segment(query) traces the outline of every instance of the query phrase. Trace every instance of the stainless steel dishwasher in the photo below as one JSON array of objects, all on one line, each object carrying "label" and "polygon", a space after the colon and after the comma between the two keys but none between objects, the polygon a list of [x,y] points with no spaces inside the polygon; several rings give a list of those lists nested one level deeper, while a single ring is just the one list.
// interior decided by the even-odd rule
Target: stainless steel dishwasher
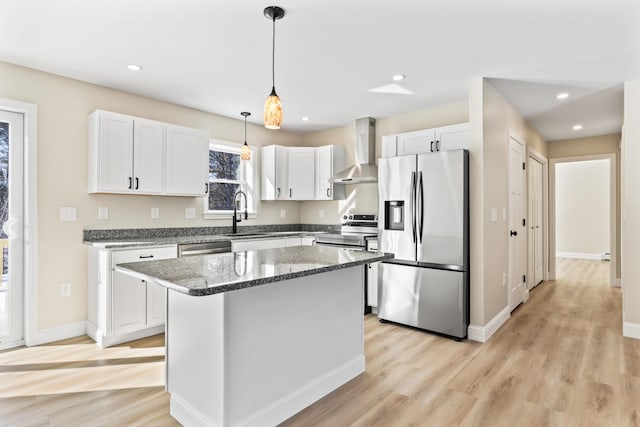
[{"label": "stainless steel dishwasher", "polygon": [[231,241],[218,241],[214,242],[193,243],[187,244],[178,244],[178,257],[183,257],[199,255],[206,255],[220,253],[231,252]]}]

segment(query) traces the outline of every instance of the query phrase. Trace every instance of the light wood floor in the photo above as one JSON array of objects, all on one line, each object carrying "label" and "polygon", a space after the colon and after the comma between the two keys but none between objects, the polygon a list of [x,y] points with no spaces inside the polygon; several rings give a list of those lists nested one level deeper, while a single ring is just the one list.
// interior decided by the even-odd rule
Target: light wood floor
[{"label": "light wood floor", "polygon": [[[514,311],[510,320],[486,343],[460,342],[392,324],[380,324],[373,315],[365,318],[366,372],[284,423],[283,426],[502,426],[552,425],[565,426],[640,426],[640,341],[621,337],[621,290],[607,286],[608,262],[558,259],[558,281],[542,283],[532,291],[530,300]],[[168,396],[161,386],[163,374],[163,336],[159,336],[100,351],[86,336],[34,348],[24,348],[0,353],[0,425],[33,426],[99,425],[104,426],[142,425],[171,426],[178,424],[168,415]]]}]

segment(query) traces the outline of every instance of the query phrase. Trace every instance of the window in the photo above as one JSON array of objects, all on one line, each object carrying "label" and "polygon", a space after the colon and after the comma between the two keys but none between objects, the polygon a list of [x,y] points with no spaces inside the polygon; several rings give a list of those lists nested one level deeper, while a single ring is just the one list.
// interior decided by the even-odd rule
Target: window
[{"label": "window", "polygon": [[[235,194],[240,190],[247,194],[247,206],[249,213],[255,214],[254,179],[254,162],[256,150],[252,148],[252,160],[244,161],[240,159],[241,144],[215,140],[211,140],[209,152],[209,191],[205,208],[205,218],[228,218],[232,213]],[[239,209],[244,211],[244,198],[239,197]]]}]

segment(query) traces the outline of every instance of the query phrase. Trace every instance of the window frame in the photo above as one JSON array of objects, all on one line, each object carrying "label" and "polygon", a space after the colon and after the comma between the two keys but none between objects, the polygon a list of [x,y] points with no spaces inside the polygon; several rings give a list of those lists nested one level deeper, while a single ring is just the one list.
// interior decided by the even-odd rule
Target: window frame
[{"label": "window frame", "polygon": [[[240,160],[240,165],[239,170],[240,180],[218,179],[214,181],[208,180],[207,183],[215,182],[236,184],[240,184],[240,189],[247,194],[247,206],[250,219],[256,218],[257,210],[257,202],[258,190],[256,184],[256,147],[250,146],[252,155],[250,160]],[[214,139],[210,139],[207,157],[210,151],[220,151],[240,155],[242,144],[228,141]],[[203,198],[204,204],[203,215],[204,219],[230,219],[233,214],[233,210],[209,210],[209,193]]]}]

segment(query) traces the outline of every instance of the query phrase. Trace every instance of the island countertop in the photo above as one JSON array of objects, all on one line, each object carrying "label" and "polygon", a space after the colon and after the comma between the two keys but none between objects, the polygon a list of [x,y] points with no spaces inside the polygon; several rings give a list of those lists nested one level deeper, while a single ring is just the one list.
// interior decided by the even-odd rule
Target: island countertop
[{"label": "island countertop", "polygon": [[271,283],[385,260],[393,258],[393,254],[374,252],[365,252],[322,246],[298,246],[292,247],[236,252],[171,259],[120,264],[114,270],[141,278],[179,292],[194,296],[202,296],[242,289]]}]

